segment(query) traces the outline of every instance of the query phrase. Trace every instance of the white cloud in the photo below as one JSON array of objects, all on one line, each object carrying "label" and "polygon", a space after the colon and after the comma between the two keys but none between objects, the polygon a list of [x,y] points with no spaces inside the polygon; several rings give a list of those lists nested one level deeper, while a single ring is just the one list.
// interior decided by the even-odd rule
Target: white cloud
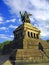
[{"label": "white cloud", "polygon": [[0,22],[1,25],[3,22]]},{"label": "white cloud", "polygon": [[[17,0],[19,1],[15,0],[4,0],[5,4],[7,4],[10,8],[10,10],[11,12],[16,14],[20,11],[25,11],[25,10],[29,12],[37,18],[43,20],[47,20],[48,19],[49,21],[49,5],[45,0],[41,1],[43,0]],[[12,5],[11,6],[11,4],[12,4]],[[13,10],[13,8],[14,8],[14,9]]]},{"label": "white cloud", "polygon": [[47,28],[49,28],[49,25],[44,26]]},{"label": "white cloud", "polygon": [[9,38],[4,34],[0,34],[0,38]]},{"label": "white cloud", "polygon": [[5,32],[9,32],[9,30],[5,30]]},{"label": "white cloud", "polygon": [[5,30],[9,28],[6,27],[0,27],[0,30]]},{"label": "white cloud", "polygon": [[44,30],[45,31],[42,31],[40,35],[42,36],[40,37],[48,37],[49,39],[49,30],[48,32]]},{"label": "white cloud", "polygon": [[0,17],[0,21],[3,21],[3,17],[1,15]]},{"label": "white cloud", "polygon": [[[9,6],[10,6],[11,9],[14,13],[17,12],[26,10],[27,7],[26,6],[30,5],[26,2],[28,2],[28,0],[24,1],[25,0],[4,0],[5,3]],[[13,8],[14,6],[14,10]],[[23,3],[22,4],[22,2],[23,2]],[[11,4],[12,4],[12,5],[11,6]]]},{"label": "white cloud", "polygon": [[[48,31],[49,30],[49,3],[48,0],[4,0],[4,3],[9,6],[10,9],[9,11],[12,13],[17,14],[19,11],[26,11],[32,14],[31,23],[32,21],[35,22],[35,26],[38,27],[41,30],[41,34],[42,36],[49,36],[49,34],[48,33],[49,31]],[[12,26],[12,25],[10,26],[11,28],[14,27],[15,28],[14,26]],[[13,4],[11,5],[11,4]],[[34,19],[34,18],[36,18]],[[35,20],[36,19],[36,20]]]},{"label": "white cloud", "polygon": [[33,17],[30,17],[31,22],[33,23],[35,21]]},{"label": "white cloud", "polygon": [[11,22],[15,22],[16,21],[15,17],[14,19],[11,19]]},{"label": "white cloud", "polygon": [[10,35],[11,38],[15,37],[13,36],[15,35]]},{"label": "white cloud", "polygon": [[6,22],[10,22],[10,20],[6,20]]},{"label": "white cloud", "polygon": [[13,19],[7,20],[5,21],[8,22],[14,22],[12,23],[16,22],[16,20],[14,17]]},{"label": "white cloud", "polygon": [[15,26],[11,24],[9,27],[10,28],[17,28],[19,26]]},{"label": "white cloud", "polygon": [[3,18],[4,17],[0,16],[0,24],[4,23],[3,22]]},{"label": "white cloud", "polygon": [[19,22],[21,22],[21,19],[19,19]]},{"label": "white cloud", "polygon": [[9,40],[13,40],[12,34],[11,36],[4,34],[0,34],[0,39]]},{"label": "white cloud", "polygon": [[[10,10],[11,12],[16,14],[20,11],[25,11],[25,10],[31,13],[37,17],[41,18],[41,19],[45,18],[43,19],[47,18],[46,19],[48,18],[49,20],[49,14],[48,16],[49,12],[49,4],[44,0],[45,1],[39,0],[17,0],[19,1],[15,0],[4,0],[5,4],[7,4],[10,8]],[[12,5],[11,6],[11,4],[12,4]],[[13,8],[14,8],[14,9],[13,10]]]}]

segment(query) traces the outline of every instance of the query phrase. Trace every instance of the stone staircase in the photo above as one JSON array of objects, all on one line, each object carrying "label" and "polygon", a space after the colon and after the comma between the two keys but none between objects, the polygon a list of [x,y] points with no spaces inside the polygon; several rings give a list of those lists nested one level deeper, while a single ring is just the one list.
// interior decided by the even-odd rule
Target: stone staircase
[{"label": "stone staircase", "polygon": [[[14,49],[11,54],[10,56],[14,58],[14,56],[16,60],[13,59],[12,62],[13,60],[16,64],[17,65],[25,65],[32,64],[41,63],[45,63],[49,62],[49,43],[48,43],[45,41],[38,39],[39,40],[32,39],[34,40],[30,39],[28,40],[26,40],[28,44],[30,43],[30,45],[28,45],[27,44],[27,48],[19,49]],[[43,48],[43,52],[40,48],[39,50],[39,42],[40,42]],[[11,62],[11,61],[10,60],[10,62]]]},{"label": "stone staircase", "polygon": [[[35,40],[28,39],[30,40],[27,40],[28,45],[30,42],[30,46],[29,44],[28,47],[25,49],[17,49],[16,56],[16,62],[25,63],[23,62],[28,63],[36,63],[49,62],[49,44],[45,41],[39,39],[37,40],[33,39]],[[38,48],[38,47],[39,41],[43,47],[43,51]],[[32,47],[31,48],[31,46],[32,46]]]}]

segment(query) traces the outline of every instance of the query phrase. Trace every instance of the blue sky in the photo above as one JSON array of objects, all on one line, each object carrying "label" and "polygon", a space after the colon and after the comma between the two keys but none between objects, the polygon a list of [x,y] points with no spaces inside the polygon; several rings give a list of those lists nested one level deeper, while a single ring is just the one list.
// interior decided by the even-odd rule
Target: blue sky
[{"label": "blue sky", "polygon": [[49,39],[49,0],[0,0],[0,42],[2,42],[8,40],[13,40],[14,35],[13,34],[13,29],[14,31],[16,27],[17,28],[20,24],[22,24],[19,13],[19,11],[23,11],[21,12],[27,11],[27,12],[32,14],[31,18],[30,16],[31,24],[35,26],[41,30],[41,35],[40,33],[41,38],[45,40],[48,39]]}]

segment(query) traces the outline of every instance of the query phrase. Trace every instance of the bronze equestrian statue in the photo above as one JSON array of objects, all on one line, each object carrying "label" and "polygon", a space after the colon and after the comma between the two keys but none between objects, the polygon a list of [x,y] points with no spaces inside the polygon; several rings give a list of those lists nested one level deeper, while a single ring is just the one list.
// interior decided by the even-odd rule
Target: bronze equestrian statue
[{"label": "bronze equestrian statue", "polygon": [[20,10],[21,20],[24,24],[24,22],[30,23],[30,18],[28,17],[32,15],[33,14],[28,14],[26,11],[23,13],[22,14]]}]

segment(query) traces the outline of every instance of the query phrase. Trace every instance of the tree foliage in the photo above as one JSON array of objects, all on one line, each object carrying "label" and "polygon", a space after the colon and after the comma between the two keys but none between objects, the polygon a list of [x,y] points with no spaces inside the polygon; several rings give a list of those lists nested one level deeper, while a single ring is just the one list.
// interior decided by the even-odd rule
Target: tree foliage
[{"label": "tree foliage", "polygon": [[12,41],[8,40],[7,41],[0,43],[0,50],[2,50],[5,45],[10,44],[10,42]]},{"label": "tree foliage", "polygon": [[45,40],[48,42],[49,42],[49,40]]}]

